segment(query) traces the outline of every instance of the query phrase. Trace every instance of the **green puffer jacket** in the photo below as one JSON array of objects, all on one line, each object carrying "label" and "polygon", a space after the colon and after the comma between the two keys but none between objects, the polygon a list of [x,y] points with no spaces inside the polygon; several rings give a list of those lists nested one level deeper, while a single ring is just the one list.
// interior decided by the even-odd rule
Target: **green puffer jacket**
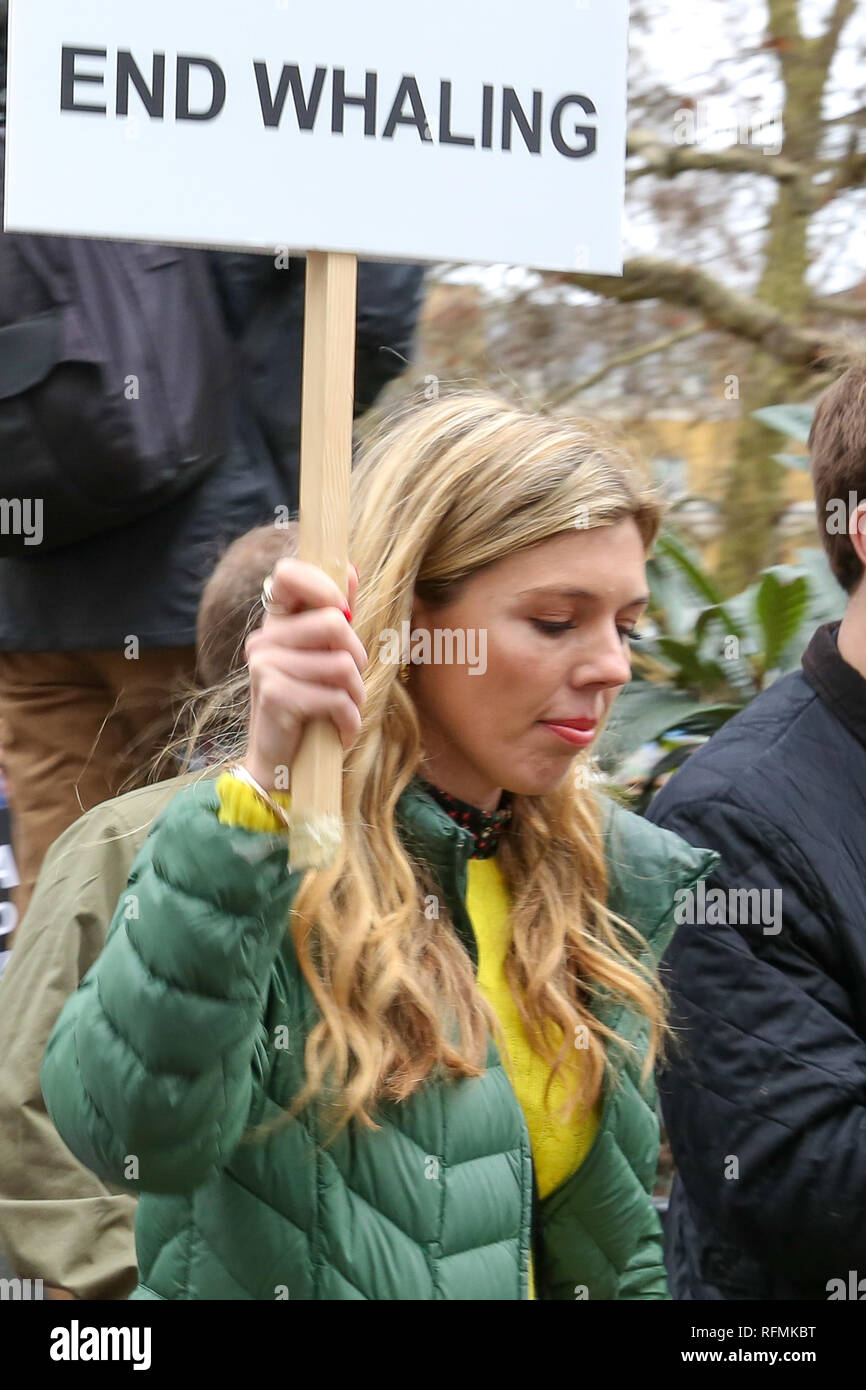
[{"label": "green puffer jacket", "polygon": [[[119,901],[103,952],[63,1010],[47,1047],[40,1077],[50,1115],[71,1152],[103,1179],[141,1192],[135,1227],[141,1280],[133,1299],[525,1300],[531,1248],[539,1299],[664,1299],[666,1295],[659,1222],[649,1197],[657,1165],[658,1127],[654,1094],[640,1094],[637,1061],[605,1095],[598,1137],[580,1169],[541,1202],[536,1195],[527,1127],[492,1039],[485,1073],[479,1078],[430,1083],[406,1103],[384,1105],[375,1133],[351,1126],[326,1148],[314,1117],[294,1122],[261,1143],[244,1138],[249,1127],[280,1115],[302,1082],[304,1039],[317,1010],[296,962],[286,921],[300,875],[289,874],[284,837],[219,824],[216,784],[204,780],[179,792],[154,825]],[[672,932],[675,891],[692,887],[711,870],[717,858],[611,804],[606,834],[611,906],[643,933],[647,958],[657,960]],[[474,958],[477,950],[465,905],[466,871],[473,840],[414,782],[398,805],[403,842],[432,868],[459,935]],[[608,1002],[599,1012],[621,1035],[645,1045],[645,1026]]]}]

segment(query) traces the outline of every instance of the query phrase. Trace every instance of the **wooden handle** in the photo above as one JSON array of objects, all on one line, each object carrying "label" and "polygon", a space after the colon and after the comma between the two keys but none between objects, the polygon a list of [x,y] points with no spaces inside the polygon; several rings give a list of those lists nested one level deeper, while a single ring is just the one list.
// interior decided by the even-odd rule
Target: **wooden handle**
[{"label": "wooden handle", "polygon": [[[351,254],[310,252],[307,257],[301,440],[299,558],[322,568],[346,593],[356,331],[357,257]],[[293,764],[291,780],[292,805],[291,868],[322,867],[334,856],[342,835],[342,744],[330,720],[308,726]]]}]

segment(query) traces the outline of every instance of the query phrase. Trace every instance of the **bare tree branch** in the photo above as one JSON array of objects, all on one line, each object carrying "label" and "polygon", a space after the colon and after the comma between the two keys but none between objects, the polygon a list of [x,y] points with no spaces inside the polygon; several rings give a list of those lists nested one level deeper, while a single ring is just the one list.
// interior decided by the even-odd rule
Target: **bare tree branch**
[{"label": "bare tree branch", "polygon": [[854,121],[860,124],[866,124],[866,105],[853,109],[838,116],[826,118],[822,121],[822,125],[827,128],[838,125]]},{"label": "bare tree branch", "polygon": [[728,174],[748,173],[769,177],[781,182],[807,182],[806,171],[793,161],[765,153],[755,145],[735,145],[719,150],[701,149],[693,145],[671,146],[664,143],[650,131],[639,128],[628,132],[627,154],[641,156],[645,163],[639,168],[627,172],[629,182],[649,174],[665,178],[673,178],[682,171],[707,170]]},{"label": "bare tree branch", "polygon": [[702,320],[688,325],[667,335],[642,346],[615,356],[609,360],[598,369],[546,400],[545,406],[546,410],[553,410],[584,390],[596,384],[618,367],[630,364],[647,357],[664,351],[679,342],[706,330],[706,325]]},{"label": "bare tree branch", "polygon": [[820,60],[825,72],[829,72],[838,46],[843,29],[856,10],[856,0],[837,0],[826,30],[817,41]]},{"label": "bare tree branch", "polygon": [[866,302],[843,297],[823,298],[818,297],[812,301],[810,308],[814,311],[850,319],[866,320]]},{"label": "bare tree branch", "polygon": [[856,129],[851,129],[847,152],[841,160],[834,161],[835,172],[833,177],[816,190],[819,194],[816,206],[823,207],[832,201],[843,191],[861,187],[866,179],[866,151],[858,151],[858,137]]},{"label": "bare tree branch", "polygon": [[649,255],[626,261],[622,277],[577,272],[561,275],[561,281],[623,303],[654,299],[697,310],[704,315],[707,327],[720,329],[754,344],[779,361],[811,371],[820,370],[832,362],[846,363],[851,356],[851,345],[842,338],[811,328],[798,326],[769,304],[733,289],[695,266]]}]

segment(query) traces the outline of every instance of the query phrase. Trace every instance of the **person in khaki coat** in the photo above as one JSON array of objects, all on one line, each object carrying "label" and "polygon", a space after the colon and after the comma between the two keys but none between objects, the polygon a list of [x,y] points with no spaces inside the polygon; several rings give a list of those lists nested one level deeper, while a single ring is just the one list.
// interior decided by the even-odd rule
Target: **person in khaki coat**
[{"label": "person in khaki coat", "polygon": [[[208,773],[193,772],[127,793],[89,810],[55,841],[45,859],[0,987],[0,1246],[19,1278],[42,1278],[48,1290],[64,1291],[81,1299],[126,1299],[138,1283],[133,1224],[138,1199],[129,1190],[108,1186],[75,1159],[61,1139],[47,1113],[38,1076],[46,1046],[64,1004],[101,953],[109,925],[137,855],[154,821],[182,787]],[[204,591],[199,612],[197,640],[199,673],[206,687],[219,682],[237,663],[252,608],[255,622],[263,616],[257,602],[263,579],[280,556],[296,552],[296,529],[265,526],[248,533],[229,547]]]},{"label": "person in khaki coat", "polygon": [[59,837],[47,854],[0,989],[0,1243],[20,1278],[37,1278],[84,1299],[126,1298],[138,1282],[133,1225],[137,1199],[127,1191],[107,1186],[73,1157],[55,1129],[45,1109],[39,1078],[40,1063],[62,1006],[100,954],[107,929],[136,856],[154,820],[190,775],[134,791],[90,810]]}]

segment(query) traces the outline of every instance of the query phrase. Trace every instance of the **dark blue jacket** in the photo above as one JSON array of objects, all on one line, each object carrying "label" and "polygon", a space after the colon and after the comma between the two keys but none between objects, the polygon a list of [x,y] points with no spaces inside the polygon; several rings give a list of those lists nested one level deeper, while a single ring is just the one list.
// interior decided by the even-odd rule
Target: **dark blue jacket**
[{"label": "dark blue jacket", "polygon": [[[800,671],[778,681],[721,730],[672,777],[650,808],[648,819],[723,857],[706,888],[723,890],[726,921],[681,924],[664,959],[683,1044],[659,1079],[662,1107],[678,1172],[666,1231],[668,1276],[674,1299],[827,1299],[830,1280],[866,1275],[866,761],[866,682],[838,653],[833,624],[815,633]],[[738,890],[757,890],[767,896],[746,901]]]},{"label": "dark blue jacket", "polygon": [[[141,647],[189,645],[195,641],[196,613],[203,586],[226,545],[252,527],[274,520],[277,505],[297,510],[305,263],[299,257],[288,270],[275,270],[272,258],[213,253],[211,261],[240,350],[233,445],[227,457],[187,494],[156,512],[77,545],[0,562],[0,651],[119,649],[128,635],[137,634]],[[383,385],[402,370],[409,356],[421,298],[423,270],[418,266],[362,262],[359,268],[358,346],[356,360],[356,413],[371,404]]]}]

